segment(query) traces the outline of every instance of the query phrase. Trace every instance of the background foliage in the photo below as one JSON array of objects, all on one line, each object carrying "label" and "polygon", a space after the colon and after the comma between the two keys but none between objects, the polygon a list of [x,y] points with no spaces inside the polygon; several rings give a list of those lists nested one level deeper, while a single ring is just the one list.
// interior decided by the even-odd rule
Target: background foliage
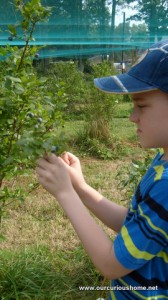
[{"label": "background foliage", "polygon": [[[38,21],[34,34],[35,41],[31,41],[31,45],[47,45],[47,47],[40,50],[40,57],[51,59],[49,58],[65,59],[69,58],[81,60],[91,56],[100,55],[104,56],[108,55],[116,61],[122,61],[122,57],[121,52],[124,51],[124,62],[131,58],[130,53],[146,49],[155,41],[165,38],[168,34],[168,11],[167,0],[139,0],[135,1],[131,0],[77,0],[73,1],[67,0],[60,0],[56,1],[52,0],[43,0],[41,4],[45,5],[52,6],[52,14],[47,24]],[[21,33],[20,21],[20,17],[19,13],[15,11],[11,5],[10,1],[0,0],[1,11],[0,12],[0,21],[3,30],[0,34],[2,45],[5,45],[8,39],[7,28],[7,24],[13,24],[18,23],[17,30]],[[24,45],[21,40],[16,37],[9,42],[13,45]]]}]

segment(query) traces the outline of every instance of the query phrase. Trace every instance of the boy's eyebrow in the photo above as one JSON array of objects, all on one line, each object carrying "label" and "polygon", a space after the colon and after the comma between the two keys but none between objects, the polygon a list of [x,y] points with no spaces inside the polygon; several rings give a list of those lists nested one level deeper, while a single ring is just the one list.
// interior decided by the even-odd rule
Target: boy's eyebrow
[{"label": "boy's eyebrow", "polygon": [[133,101],[144,101],[145,99],[143,97],[137,96],[133,96],[131,97]]}]

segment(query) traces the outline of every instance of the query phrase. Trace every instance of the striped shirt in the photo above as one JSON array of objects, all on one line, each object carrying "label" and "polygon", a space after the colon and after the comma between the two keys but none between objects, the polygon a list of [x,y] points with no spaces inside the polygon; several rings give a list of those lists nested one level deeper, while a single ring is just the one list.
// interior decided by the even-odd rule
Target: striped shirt
[{"label": "striped shirt", "polygon": [[111,289],[109,299],[116,300],[135,299],[144,299],[148,300],[161,299],[168,299],[168,162],[163,160],[160,153],[158,153],[144,177],[142,179],[136,191],[121,230],[114,242],[114,248],[115,254],[119,262],[126,268],[133,270],[130,274],[111,282]]}]

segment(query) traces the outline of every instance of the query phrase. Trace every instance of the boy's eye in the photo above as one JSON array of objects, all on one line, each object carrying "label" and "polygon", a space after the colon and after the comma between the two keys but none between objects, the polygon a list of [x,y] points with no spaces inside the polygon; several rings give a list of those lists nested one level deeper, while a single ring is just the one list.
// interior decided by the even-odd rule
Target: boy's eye
[{"label": "boy's eye", "polygon": [[146,107],[146,105],[138,105],[138,108],[142,108]]}]

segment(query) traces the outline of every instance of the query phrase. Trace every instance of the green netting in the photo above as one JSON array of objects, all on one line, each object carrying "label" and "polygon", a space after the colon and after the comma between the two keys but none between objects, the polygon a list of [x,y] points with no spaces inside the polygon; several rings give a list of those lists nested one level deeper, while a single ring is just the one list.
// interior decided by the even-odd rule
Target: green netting
[{"label": "green netting", "polygon": [[[89,57],[97,55],[110,55],[118,52],[131,50],[136,51],[140,49],[147,48],[154,42],[168,37],[168,0],[139,0],[135,1],[127,0],[76,0],[72,1],[68,0],[41,0],[42,4],[46,6],[53,6],[52,13],[47,23],[39,23],[34,34],[35,41],[33,41],[29,44],[46,45],[46,47],[40,50],[40,58],[61,57],[71,58],[84,57]],[[12,24],[16,24],[19,20],[19,16],[14,7],[14,1],[0,0],[0,44],[3,46],[8,43],[11,45],[23,45],[24,41],[19,40],[16,38],[9,42],[9,34],[7,30],[7,25]]]}]

